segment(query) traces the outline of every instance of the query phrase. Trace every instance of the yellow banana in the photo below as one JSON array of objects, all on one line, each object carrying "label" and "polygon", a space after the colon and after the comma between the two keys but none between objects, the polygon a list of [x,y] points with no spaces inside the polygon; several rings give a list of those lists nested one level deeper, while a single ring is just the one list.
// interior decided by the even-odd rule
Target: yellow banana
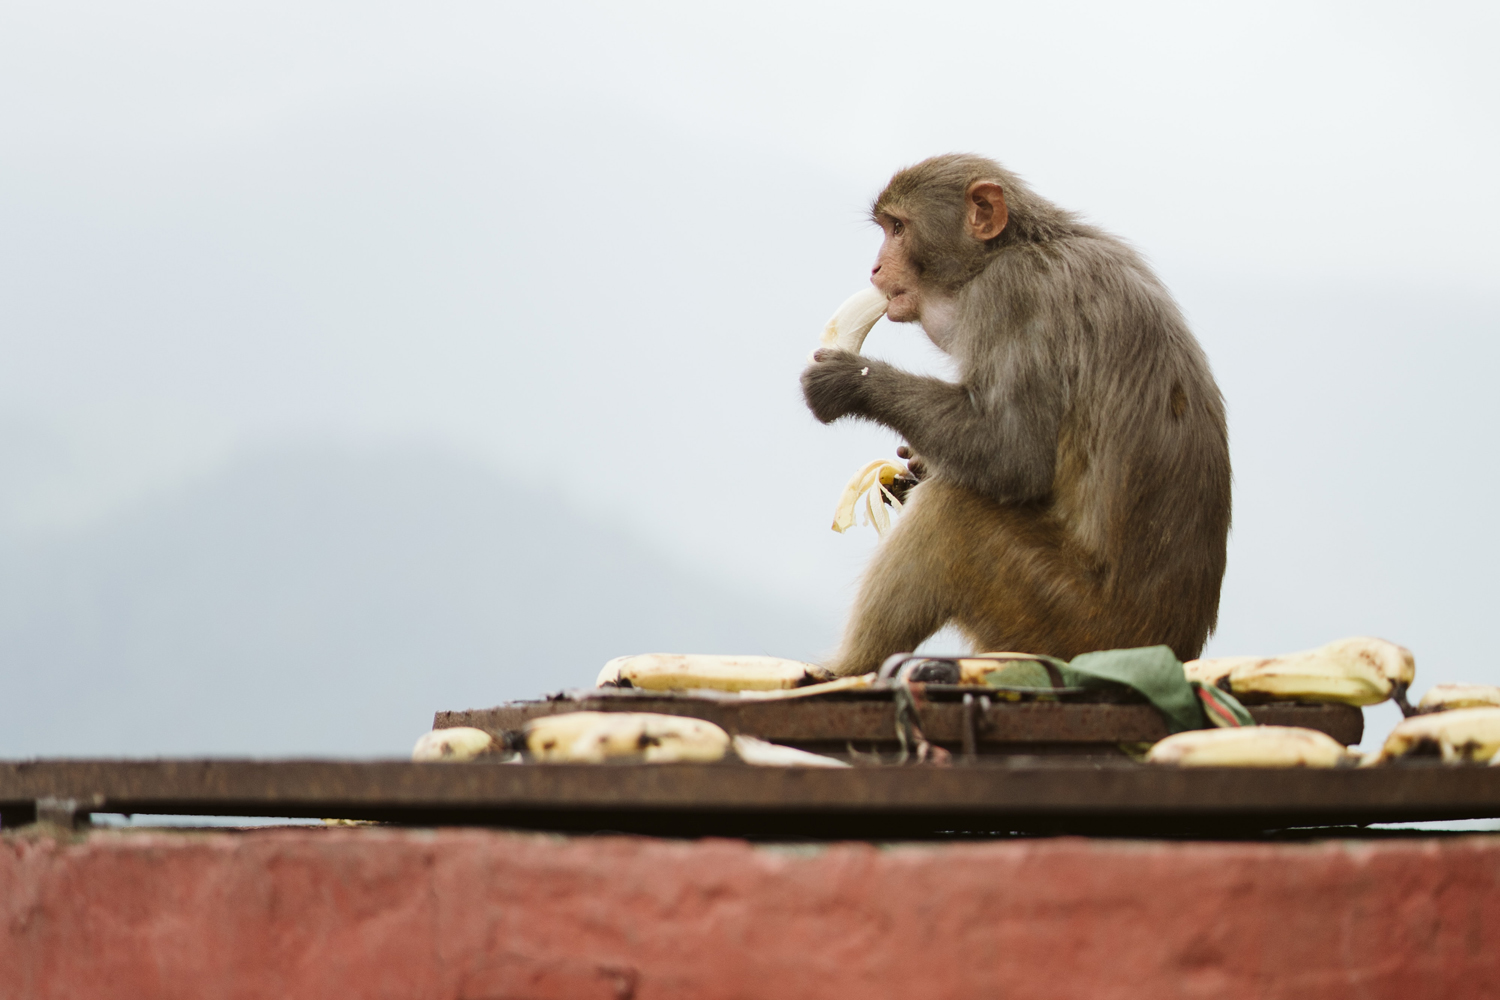
[{"label": "yellow banana", "polygon": [[1214,684],[1226,676],[1233,695],[1254,699],[1344,703],[1361,707],[1382,702],[1411,683],[1414,678],[1414,658],[1409,650],[1385,640],[1369,637],[1352,637],[1332,642],[1313,650],[1267,658],[1241,657],[1190,661],[1183,666],[1189,679]]},{"label": "yellow banana", "polygon": [[618,686],[620,678],[620,666],[634,657],[628,655],[613,658],[606,663],[596,678],[596,687],[613,686]]},{"label": "yellow banana", "polygon": [[1184,671],[1189,680],[1212,686],[1216,685],[1221,678],[1227,676],[1237,667],[1265,662],[1269,658],[1249,656],[1221,657],[1220,658],[1191,660],[1184,663]]},{"label": "yellow banana", "polygon": [[1188,766],[1250,767],[1333,767],[1352,759],[1346,747],[1322,732],[1298,727],[1266,726],[1241,727],[1186,731],[1169,736],[1153,745],[1145,758],[1148,763]]},{"label": "yellow banana", "polygon": [[1378,756],[1370,763],[1380,763],[1404,756],[1437,753],[1445,763],[1492,759],[1500,749],[1500,706],[1456,709],[1409,717],[1397,724],[1387,738]]},{"label": "yellow banana", "polygon": [[534,719],[524,729],[528,752],[537,760],[547,762],[600,763],[611,758],[637,758],[649,763],[692,761],[707,762],[722,759],[731,743],[726,732],[712,723],[697,718],[649,713],[576,712]]},{"label": "yellow banana", "polygon": [[747,655],[674,654],[654,653],[620,657],[608,662],[599,675],[598,684],[629,682],[630,686],[651,690],[682,690],[705,689],[728,691],[792,689],[813,680],[822,680],[830,676],[823,668],[803,662],[768,656]]},{"label": "yellow banana", "polygon": [[418,762],[448,761],[453,762],[467,761],[499,749],[499,744],[490,733],[469,726],[433,730],[420,737],[412,751],[412,760]]},{"label": "yellow banana", "polygon": [[876,671],[862,675],[846,676],[829,681],[811,684],[795,688],[764,691],[750,690],[743,690],[739,693],[742,698],[760,700],[789,700],[813,697],[843,691],[864,689],[872,686],[877,677]]},{"label": "yellow banana", "polygon": [[1418,705],[1418,711],[1425,713],[1472,707],[1500,707],[1500,687],[1474,684],[1449,683],[1435,685],[1426,692]]}]

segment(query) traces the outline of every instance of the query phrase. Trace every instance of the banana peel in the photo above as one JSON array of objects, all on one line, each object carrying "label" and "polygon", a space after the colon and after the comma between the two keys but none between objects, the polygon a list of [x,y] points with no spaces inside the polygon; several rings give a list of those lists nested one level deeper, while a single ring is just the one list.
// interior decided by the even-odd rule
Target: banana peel
[{"label": "banana peel", "polygon": [[877,459],[866,464],[849,481],[839,499],[832,525],[834,532],[843,533],[854,524],[856,507],[861,497],[865,497],[866,520],[882,535],[891,525],[891,513],[884,510],[888,502],[896,513],[903,509],[903,504],[889,488],[896,478],[907,476],[907,468],[886,459]]}]

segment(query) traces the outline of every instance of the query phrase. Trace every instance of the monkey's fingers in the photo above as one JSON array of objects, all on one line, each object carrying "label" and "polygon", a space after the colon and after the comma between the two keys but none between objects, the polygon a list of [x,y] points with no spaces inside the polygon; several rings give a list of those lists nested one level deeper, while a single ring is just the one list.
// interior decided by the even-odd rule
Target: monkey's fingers
[{"label": "monkey's fingers", "polygon": [[898,476],[883,491],[890,496],[885,502],[889,503],[894,500],[898,509],[904,505],[912,488],[919,483],[916,477]]},{"label": "monkey's fingers", "polygon": [[883,294],[871,286],[847,298],[826,324],[820,339],[820,346],[837,348],[855,353],[859,352],[866,337],[875,324],[887,310],[887,299]]}]

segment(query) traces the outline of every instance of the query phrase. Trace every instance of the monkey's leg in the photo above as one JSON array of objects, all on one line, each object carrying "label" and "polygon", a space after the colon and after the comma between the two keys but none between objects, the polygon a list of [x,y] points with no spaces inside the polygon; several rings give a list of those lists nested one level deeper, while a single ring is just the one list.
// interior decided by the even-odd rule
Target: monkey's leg
[{"label": "monkey's leg", "polygon": [[965,599],[954,615],[955,622],[974,642],[976,651],[1019,651],[1048,654],[1066,659],[1093,650],[1144,644],[1127,640],[1135,634],[1132,602],[1109,598],[1100,583],[1101,573],[1062,541],[1059,528],[1044,512],[999,506],[972,495],[958,499],[972,528],[956,591]]},{"label": "monkey's leg", "polygon": [[1098,577],[1081,554],[1067,546],[1062,528],[1045,509],[1004,505],[940,479],[925,486],[924,497],[937,523],[927,526],[923,539],[932,579],[939,579],[948,617],[974,642],[976,651],[1026,651],[1070,658],[1082,652],[1126,644],[1118,640],[1132,632],[1116,602],[1105,599]]},{"label": "monkey's leg", "polygon": [[940,496],[914,491],[913,499],[877,551],[862,584],[838,654],[827,665],[838,675],[856,675],[875,670],[893,653],[910,651],[952,619],[960,604],[950,582],[955,578],[953,555],[960,541],[950,536],[952,521]]}]

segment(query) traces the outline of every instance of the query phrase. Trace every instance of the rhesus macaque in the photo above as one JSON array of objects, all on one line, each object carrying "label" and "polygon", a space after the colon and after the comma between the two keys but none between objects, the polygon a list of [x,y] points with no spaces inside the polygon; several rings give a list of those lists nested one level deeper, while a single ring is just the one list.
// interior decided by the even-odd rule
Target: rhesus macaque
[{"label": "rhesus macaque", "polygon": [[947,154],[898,172],[873,204],[872,217],[885,233],[871,281],[889,300],[889,320],[919,323],[932,342],[958,363],[959,383],[909,373],[875,359],[832,348],[819,349],[801,377],[807,405],[824,424],[851,415],[898,431],[920,481],[867,571],[840,649],[828,666],[841,675],[873,671],[891,653],[909,651],[950,621],[981,651],[1025,651],[1067,658],[1089,651],[1166,643],[1182,661],[1198,656],[1216,621],[1230,519],[1231,476],[1223,402],[1207,361],[1168,292],[1131,247],[1034,194],[1017,176],[984,157]]}]

